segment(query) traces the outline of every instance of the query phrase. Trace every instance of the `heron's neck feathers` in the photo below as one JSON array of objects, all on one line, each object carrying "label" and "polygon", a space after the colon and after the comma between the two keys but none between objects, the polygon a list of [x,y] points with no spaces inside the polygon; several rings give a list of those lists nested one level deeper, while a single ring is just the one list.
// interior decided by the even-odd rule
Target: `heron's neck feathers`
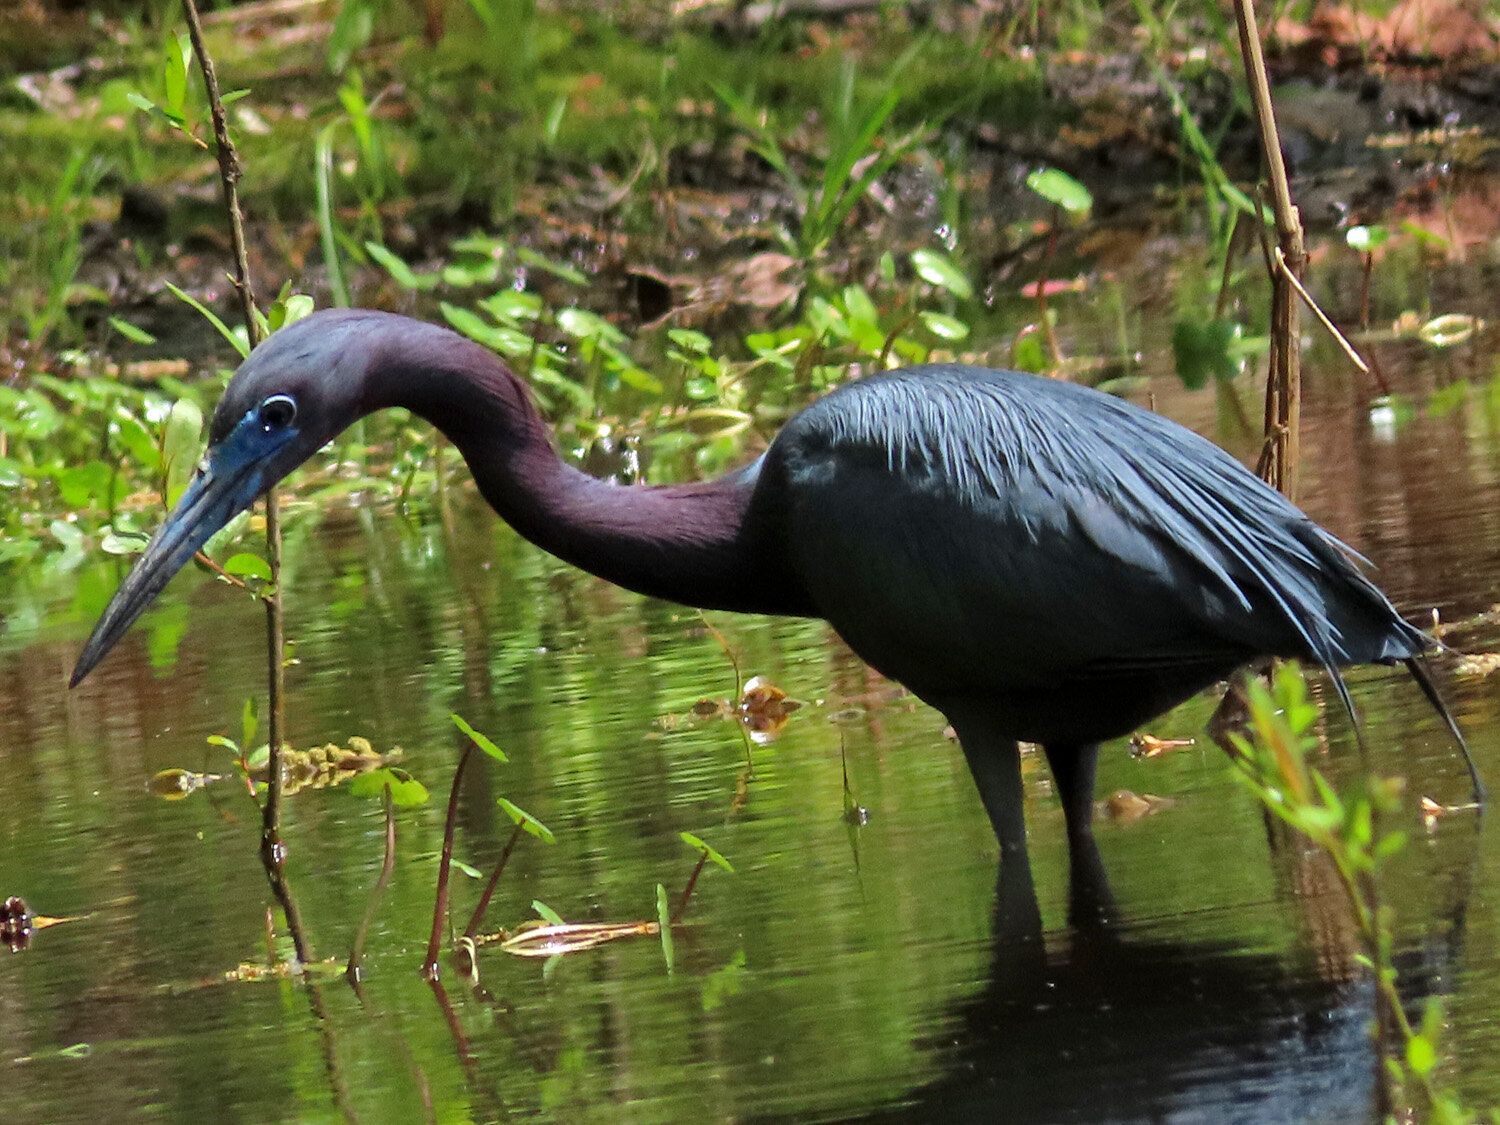
[{"label": "heron's neck feathers", "polygon": [[371,372],[370,409],[399,405],[430,421],[460,450],[486,500],[517,532],[555,556],[631,590],[695,606],[761,612],[798,612],[779,563],[782,552],[771,530],[751,514],[755,478],[742,474],[711,482],[656,487],[615,485],[590,477],[560,459],[527,387],[488,350],[453,337],[453,345],[435,357],[429,349],[413,364],[396,355]]}]

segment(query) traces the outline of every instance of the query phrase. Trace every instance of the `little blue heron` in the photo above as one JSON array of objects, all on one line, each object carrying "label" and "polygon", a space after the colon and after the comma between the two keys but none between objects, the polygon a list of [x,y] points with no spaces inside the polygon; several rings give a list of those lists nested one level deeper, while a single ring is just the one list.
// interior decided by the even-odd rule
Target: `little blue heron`
[{"label": "little blue heron", "polygon": [[1214,444],[1167,419],[1090,388],[1018,373],[938,363],[850,381],[792,418],[758,460],[715,481],[653,487],[616,485],[591,478],[560,459],[523,383],[489,350],[444,328],[382,312],[330,309],[282,329],[254,351],[233,377],[213,417],[208,450],[189,486],[109,604],[77,661],[74,685],[97,664],[173,575],[210,536],[357,419],[383,408],[403,407],[433,424],[460,450],[487,502],[521,535],[560,558],[633,591],[701,608],[826,619],[857,655],[946,715],[956,732],[1004,854],[1025,854],[1018,739],[1041,744],[1054,774],[1071,843],[1089,842],[1097,744],[1128,732],[1258,657],[1300,658],[1326,667],[1347,704],[1339,666],[1404,661],[1462,745],[1461,737],[1418,660],[1433,640],[1400,617],[1382,593],[1353,566],[1345,546]]}]

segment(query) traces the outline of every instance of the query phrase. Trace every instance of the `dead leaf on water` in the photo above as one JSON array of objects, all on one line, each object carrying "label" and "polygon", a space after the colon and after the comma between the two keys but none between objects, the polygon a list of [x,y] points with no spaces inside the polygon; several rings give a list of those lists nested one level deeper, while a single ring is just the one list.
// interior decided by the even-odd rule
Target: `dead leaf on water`
[{"label": "dead leaf on water", "polygon": [[1159,738],[1148,733],[1142,732],[1131,736],[1131,752],[1133,757],[1139,759],[1156,757],[1166,752],[1195,745],[1195,738],[1167,739]]},{"label": "dead leaf on water", "polygon": [[1173,806],[1177,803],[1171,799],[1149,794],[1137,794],[1128,790],[1119,790],[1102,800],[1095,803],[1096,812],[1120,823],[1131,823]]},{"label": "dead leaf on water", "polygon": [[762,676],[754,676],[744,685],[738,707],[740,717],[755,742],[764,744],[774,740],[785,727],[791,715],[801,707],[801,703],[788,697],[785,691]]},{"label": "dead leaf on water", "polygon": [[477,940],[479,944],[498,943],[503,952],[522,957],[547,957],[584,951],[623,938],[659,935],[659,924],[653,920],[625,923],[526,923],[514,933],[485,936]]},{"label": "dead leaf on water", "polygon": [[1500,670],[1500,653],[1484,652],[1463,654],[1454,667],[1455,674],[1477,677],[1487,677]]},{"label": "dead leaf on water", "polygon": [[1425,795],[1420,799],[1420,806],[1425,828],[1430,832],[1434,831],[1440,818],[1450,813],[1476,810],[1480,807],[1472,802],[1456,805],[1444,805]]},{"label": "dead leaf on water", "polygon": [[147,791],[153,795],[166,800],[182,800],[212,782],[223,780],[225,775],[198,773],[183,769],[172,768],[159,771],[146,784]]}]

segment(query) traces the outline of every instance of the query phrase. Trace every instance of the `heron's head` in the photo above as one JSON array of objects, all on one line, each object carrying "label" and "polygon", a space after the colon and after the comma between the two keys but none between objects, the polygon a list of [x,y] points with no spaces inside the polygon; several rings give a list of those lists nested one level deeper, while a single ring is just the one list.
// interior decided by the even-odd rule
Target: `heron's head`
[{"label": "heron's head", "polygon": [[70,681],[75,685],[95,667],[180,568],[219,530],[365,412],[364,392],[373,353],[398,318],[356,310],[330,310],[314,314],[278,332],[253,351],[232,378],[214,414],[207,449],[184,493],[114,596],[81,653]]}]

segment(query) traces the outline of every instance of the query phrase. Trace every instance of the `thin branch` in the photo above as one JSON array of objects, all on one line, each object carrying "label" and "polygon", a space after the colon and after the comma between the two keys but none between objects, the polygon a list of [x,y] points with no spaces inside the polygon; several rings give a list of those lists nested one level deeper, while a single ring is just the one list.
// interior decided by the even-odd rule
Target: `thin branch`
[{"label": "thin branch", "polygon": [[[285,634],[280,582],[282,547],[278,509],[274,489],[266,495],[268,561],[271,572],[270,590],[262,595],[266,608],[268,647],[268,787],[263,812],[261,857],[275,896],[282,907],[300,960],[305,966],[311,962],[311,951],[305,939],[297,907],[284,878],[285,848],[280,835],[280,813],[282,794],[281,750],[284,740],[284,704]],[[243,171],[230,135],[215,68],[204,39],[201,21],[194,0],[183,0],[183,8],[193,48],[202,73],[212,119],[216,153],[228,219],[235,265],[234,285],[238,294],[249,343],[253,349],[262,339],[262,320],[255,305],[237,186]]]},{"label": "thin branch", "polygon": [[1305,304],[1322,326],[1331,336],[1361,373],[1370,374],[1370,369],[1346,336],[1335,326],[1288,266],[1280,248],[1276,248],[1275,253],[1276,264],[1288,283],[1294,288]]}]

